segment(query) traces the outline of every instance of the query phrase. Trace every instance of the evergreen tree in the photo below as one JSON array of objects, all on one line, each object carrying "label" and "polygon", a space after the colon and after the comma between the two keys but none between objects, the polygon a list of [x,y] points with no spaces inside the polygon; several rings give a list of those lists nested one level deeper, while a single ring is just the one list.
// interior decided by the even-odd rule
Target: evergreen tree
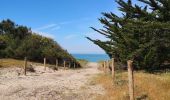
[{"label": "evergreen tree", "polygon": [[[125,64],[128,59],[134,60],[134,64],[136,69],[142,69],[151,70],[159,68],[163,65],[165,61],[169,61],[170,59],[170,12],[169,7],[170,9],[170,4],[169,0],[138,0],[146,4],[148,5],[142,8],[141,6],[132,4],[131,0],[129,0],[126,2],[122,0],[118,0],[117,3],[120,5],[119,10],[123,12],[123,16],[121,17],[120,17],[113,13],[102,13],[104,17],[99,19],[99,21],[103,24],[104,28],[105,29],[99,29],[91,28],[94,30],[108,38],[108,41],[106,41],[94,40],[88,37],[87,38],[100,47],[105,50],[106,53],[111,57],[112,57],[116,58],[118,62]],[[148,10],[148,6],[151,8],[151,11]]]}]

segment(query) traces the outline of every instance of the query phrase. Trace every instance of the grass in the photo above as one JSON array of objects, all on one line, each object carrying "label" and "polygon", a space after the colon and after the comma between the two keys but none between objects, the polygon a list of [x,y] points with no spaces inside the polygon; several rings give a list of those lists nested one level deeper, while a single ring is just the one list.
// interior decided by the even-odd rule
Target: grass
[{"label": "grass", "polygon": [[[8,59],[0,59],[0,68],[3,67],[3,68],[12,67],[23,67],[24,65],[24,60]],[[27,61],[27,64],[34,64],[39,66],[43,66],[43,64],[41,63],[39,63]],[[46,64],[46,66],[53,66],[55,65]]]},{"label": "grass", "polygon": [[[170,73],[163,73],[158,75],[141,72],[135,72],[134,75],[135,92],[135,96],[136,100],[170,100]],[[100,84],[105,88],[106,92],[104,96],[99,96],[95,99],[100,100],[129,100],[128,91],[128,80],[127,72],[117,72],[116,75],[114,82],[111,76],[111,75],[100,74],[95,77],[94,76],[93,82],[94,80],[95,84]]]},{"label": "grass", "polygon": [[8,59],[0,59],[0,66],[3,67],[22,67],[24,65],[24,61],[22,60]]},{"label": "grass", "polygon": [[[14,59],[7,58],[3,59],[0,59],[0,68],[16,67],[20,67],[20,68],[24,67],[24,60],[20,60]],[[33,64],[39,66],[44,66],[44,64],[43,63],[39,63],[35,62],[27,61],[27,64]],[[77,61],[83,66],[84,66],[89,62],[85,60],[81,60],[81,59]],[[55,68],[56,65],[47,64],[49,63],[47,61],[46,63],[46,67]]]},{"label": "grass", "polygon": [[87,60],[81,59],[77,59],[77,61],[82,65],[80,66],[85,67],[88,62]]}]

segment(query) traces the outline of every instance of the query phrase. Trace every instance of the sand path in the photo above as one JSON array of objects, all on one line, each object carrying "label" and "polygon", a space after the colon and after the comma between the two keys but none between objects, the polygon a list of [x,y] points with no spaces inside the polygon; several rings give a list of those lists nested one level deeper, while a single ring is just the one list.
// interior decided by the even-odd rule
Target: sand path
[{"label": "sand path", "polygon": [[29,72],[27,76],[19,75],[18,77],[18,72],[22,69],[16,68],[10,68],[0,69],[0,100],[94,100],[97,95],[101,95],[104,94],[104,90],[101,85],[90,84],[89,80],[95,75],[102,72],[97,69],[98,65],[97,63],[88,63],[86,67],[81,69],[73,70],[66,70],[58,69],[60,70],[55,72],[52,70],[48,69],[44,73],[43,67],[38,66],[38,67],[34,68],[36,69],[36,73],[30,73]]}]

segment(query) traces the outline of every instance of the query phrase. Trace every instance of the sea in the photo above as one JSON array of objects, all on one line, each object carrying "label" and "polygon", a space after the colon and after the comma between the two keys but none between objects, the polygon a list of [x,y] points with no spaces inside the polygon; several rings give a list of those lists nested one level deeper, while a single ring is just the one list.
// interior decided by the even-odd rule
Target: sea
[{"label": "sea", "polygon": [[77,59],[82,59],[86,60],[90,62],[98,62],[104,60],[108,60],[109,58],[110,57],[106,54],[71,54]]}]

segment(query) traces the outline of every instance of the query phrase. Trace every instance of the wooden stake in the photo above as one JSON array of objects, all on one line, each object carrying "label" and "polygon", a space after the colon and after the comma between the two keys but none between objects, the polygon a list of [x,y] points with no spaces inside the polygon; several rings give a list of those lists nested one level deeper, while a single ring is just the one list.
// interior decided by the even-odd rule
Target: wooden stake
[{"label": "wooden stake", "polygon": [[46,58],[44,58],[44,70],[46,70]]},{"label": "wooden stake", "polygon": [[26,75],[27,63],[27,58],[25,56],[24,63],[24,75]]},{"label": "wooden stake", "polygon": [[103,62],[103,72],[105,69],[105,62]]},{"label": "wooden stake", "polygon": [[129,60],[127,61],[128,67],[128,71],[129,85],[129,92],[130,100],[134,100],[134,81],[133,70],[133,66],[132,65],[133,61]]},{"label": "wooden stake", "polygon": [[58,59],[56,59],[56,68],[58,71]]},{"label": "wooden stake", "polygon": [[106,75],[106,61],[104,61],[104,72]]},{"label": "wooden stake", "polygon": [[103,71],[104,69],[104,63],[101,63],[101,67]]},{"label": "wooden stake", "polygon": [[107,63],[106,72],[110,73],[108,72],[110,72],[109,67],[109,60],[107,60]]},{"label": "wooden stake", "polygon": [[66,63],[64,59],[64,69],[66,69]]},{"label": "wooden stake", "polygon": [[71,68],[71,62],[69,62],[69,68]]},{"label": "wooden stake", "polygon": [[74,61],[74,70],[76,67],[76,63]]},{"label": "wooden stake", "polygon": [[112,77],[114,81],[115,71],[115,67],[114,58],[112,58]]}]

